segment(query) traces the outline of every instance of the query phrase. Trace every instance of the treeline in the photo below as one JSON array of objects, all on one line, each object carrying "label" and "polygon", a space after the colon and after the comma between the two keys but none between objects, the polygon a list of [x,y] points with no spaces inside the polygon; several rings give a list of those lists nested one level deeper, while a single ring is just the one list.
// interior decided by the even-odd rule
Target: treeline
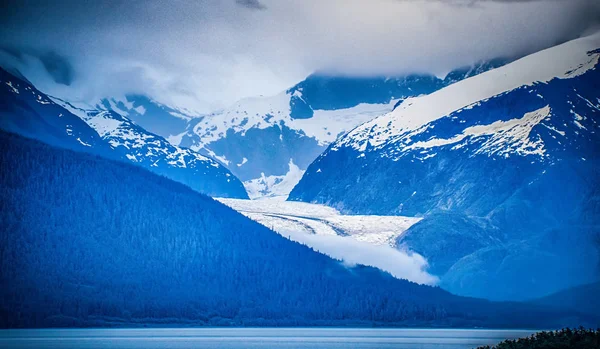
[{"label": "treeline", "polygon": [[[180,184],[133,166],[90,155],[56,148],[11,134],[0,132],[0,315],[0,327],[95,326],[106,324],[162,324],[279,326],[359,324],[522,327],[564,325],[562,314],[527,305],[493,303],[454,296],[440,289],[396,279],[374,268],[360,267],[349,269],[338,262],[282,237],[225,206]],[[583,318],[569,317],[578,323]]]},{"label": "treeline", "polygon": [[557,331],[544,331],[534,334],[529,337],[513,340],[506,340],[494,346],[482,346],[477,349],[567,349],[595,349],[600,348],[600,329],[596,330],[582,328],[576,329],[567,328]]}]

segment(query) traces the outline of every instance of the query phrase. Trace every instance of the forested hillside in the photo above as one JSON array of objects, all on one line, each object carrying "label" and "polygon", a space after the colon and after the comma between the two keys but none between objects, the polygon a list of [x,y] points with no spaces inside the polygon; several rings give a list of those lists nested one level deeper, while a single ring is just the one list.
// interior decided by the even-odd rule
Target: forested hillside
[{"label": "forested hillside", "polygon": [[0,285],[0,327],[41,326],[90,326],[150,324],[230,325],[405,325],[519,327],[554,326],[595,322],[593,318],[542,310],[536,306],[482,301],[454,296],[440,289],[399,280],[375,269],[366,267],[347,268],[340,263],[284,238],[223,205],[180,184],[133,166],[82,153],[73,152],[2,132],[0,138]]},{"label": "forested hillside", "polygon": [[582,285],[568,289],[531,301],[534,303],[542,306],[551,307],[562,309],[577,309],[583,312],[591,314],[600,314],[600,300],[598,296],[600,293],[600,282],[595,282],[597,283]]}]

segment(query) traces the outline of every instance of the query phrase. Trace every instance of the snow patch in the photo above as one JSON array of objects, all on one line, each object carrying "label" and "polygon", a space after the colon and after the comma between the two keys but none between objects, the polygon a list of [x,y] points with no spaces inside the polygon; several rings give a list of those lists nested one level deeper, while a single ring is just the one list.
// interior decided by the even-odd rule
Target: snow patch
[{"label": "snow patch", "polygon": [[248,162],[248,159],[245,157],[243,157],[243,159],[241,163],[237,164],[238,167],[240,167],[244,165],[244,164]]},{"label": "snow patch", "polygon": [[181,142],[184,135],[186,135],[186,132],[183,132],[177,135],[169,135],[171,136],[167,137],[167,141],[171,144],[175,146],[179,146]]},{"label": "snow patch", "polygon": [[13,85],[11,81],[7,81],[6,84],[7,85],[8,85],[12,92],[16,94],[19,94],[19,90],[14,86]]},{"label": "snow patch", "polygon": [[210,156],[216,159],[222,163],[228,166],[230,163],[230,161],[225,158],[227,157],[223,156],[219,156],[216,154],[211,150],[208,151],[208,152]]},{"label": "snow patch", "polygon": [[145,115],[146,111],[146,108],[144,106],[140,105],[132,109],[135,110],[138,114],[142,115]]},{"label": "snow patch", "polygon": [[477,149],[476,154],[502,155],[506,155],[514,153],[521,155],[538,155],[543,156],[545,152],[543,141],[540,139],[533,141],[528,138],[533,128],[543,120],[550,115],[550,107],[547,106],[533,112],[525,114],[522,118],[505,121],[497,121],[488,125],[479,125],[466,128],[462,133],[451,138],[445,139],[433,138],[423,142],[416,142],[405,147],[405,151],[417,149],[426,149],[444,146],[461,142],[467,138],[474,142],[483,137],[486,137],[481,146]]},{"label": "snow patch", "polygon": [[93,128],[97,131],[100,136],[103,137],[113,134],[123,123],[122,121],[114,119],[110,115],[109,111],[101,111],[96,115],[92,117],[87,116],[84,120]]},{"label": "snow patch", "polygon": [[91,144],[87,143],[82,140],[80,139],[82,138],[77,137],[76,140],[81,144],[84,146],[89,147],[91,147]]},{"label": "snow patch", "polygon": [[[293,159],[290,159],[288,164],[289,168],[288,172],[284,175],[278,176],[265,176],[264,173],[258,178],[247,181],[243,183],[250,198],[255,199],[263,197],[283,196],[287,197],[291,191],[298,183],[302,177],[305,171],[301,170],[298,166],[294,164]],[[248,160],[245,157],[244,160]],[[246,162],[243,161],[242,164]]]},{"label": "snow patch", "polygon": [[584,129],[586,129],[579,121],[575,120],[574,123],[578,128],[586,130]]}]

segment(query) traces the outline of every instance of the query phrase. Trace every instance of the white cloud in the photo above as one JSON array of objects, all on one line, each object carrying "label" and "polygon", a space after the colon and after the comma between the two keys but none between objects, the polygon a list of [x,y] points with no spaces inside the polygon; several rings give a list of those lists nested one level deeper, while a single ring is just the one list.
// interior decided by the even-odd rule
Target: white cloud
[{"label": "white cloud", "polygon": [[308,234],[292,229],[285,231],[280,231],[281,234],[293,240],[306,245],[326,255],[344,262],[344,264],[350,267],[359,264],[376,267],[391,274],[395,277],[412,281],[421,284],[434,285],[438,283],[438,278],[432,275],[427,272],[428,264],[425,258],[418,254],[407,251],[402,251],[391,247],[387,245],[375,245],[368,243],[358,241],[350,237],[344,237],[333,235],[328,235]]},{"label": "white cloud", "polygon": [[[30,52],[54,51],[68,58],[73,64],[75,79],[71,87],[48,92],[75,94],[86,100],[109,95],[142,92],[163,103],[174,104],[204,112],[227,105],[242,97],[261,94],[274,94],[294,84],[315,70],[348,75],[387,75],[411,72],[427,72],[442,74],[456,67],[484,59],[525,54],[577,36],[598,20],[599,4],[590,0],[505,1],[361,0],[278,0],[250,1],[190,0],[177,2],[120,0],[90,1],[63,0],[54,2],[35,2],[35,7],[21,1],[4,3],[0,16],[3,29],[0,35],[0,45]],[[40,84],[47,78],[36,69],[31,79]]]}]

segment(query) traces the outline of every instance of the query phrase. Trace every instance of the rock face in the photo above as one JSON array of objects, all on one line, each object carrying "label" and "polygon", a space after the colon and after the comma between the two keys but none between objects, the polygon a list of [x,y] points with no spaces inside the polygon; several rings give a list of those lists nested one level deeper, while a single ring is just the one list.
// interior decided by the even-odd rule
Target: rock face
[{"label": "rock face", "polygon": [[275,96],[244,99],[222,111],[190,120],[186,132],[170,139],[175,143],[215,157],[228,166],[231,171],[242,180],[252,197],[279,195],[286,195],[297,182],[298,178],[313,160],[337,137],[376,116],[391,111],[398,102],[406,98],[430,93],[450,84],[503,64],[501,59],[454,71],[443,79],[427,75],[415,75],[391,78],[353,78],[312,75],[292,88]]},{"label": "rock face", "polygon": [[569,42],[529,56],[502,67],[462,81],[424,97],[407,99],[392,112],[361,125],[334,143],[312,164],[290,195],[291,200],[324,203],[346,212],[357,213],[398,214],[425,217],[397,240],[399,245],[407,246],[427,258],[445,288],[458,294],[499,299],[522,299],[540,296],[568,287],[598,280],[598,241],[600,222],[600,70],[598,66],[600,39],[599,34]]}]

